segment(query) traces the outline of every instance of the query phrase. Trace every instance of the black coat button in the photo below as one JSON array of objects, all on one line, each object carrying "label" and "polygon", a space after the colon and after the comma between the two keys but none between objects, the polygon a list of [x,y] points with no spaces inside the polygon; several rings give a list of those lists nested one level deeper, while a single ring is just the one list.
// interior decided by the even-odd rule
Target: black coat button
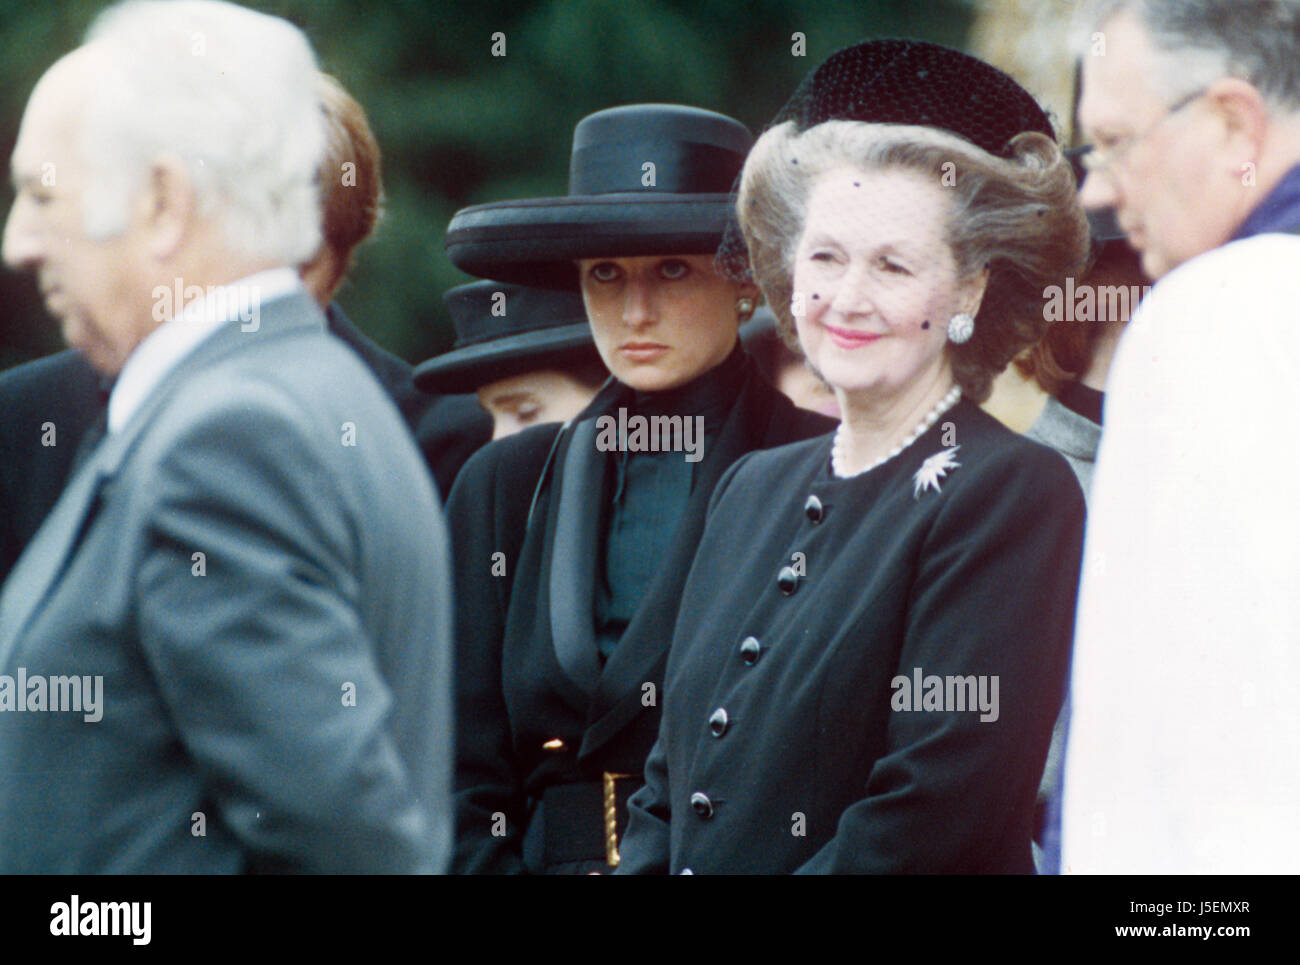
[{"label": "black coat button", "polygon": [[821,522],[825,516],[823,505],[816,495],[809,495],[804,506],[804,510],[807,517],[812,523],[817,524]]},{"label": "black coat button", "polygon": [[789,566],[782,567],[778,575],[778,587],[783,594],[788,596],[793,594],[797,589],[799,580],[797,574],[793,568]]},{"label": "black coat button", "polygon": [[729,722],[728,715],[725,708],[717,708],[709,718],[709,727],[711,732],[714,737],[720,737],[726,732]]},{"label": "black coat button", "polygon": [[739,650],[741,658],[746,665],[753,666],[758,660],[762,651],[761,645],[757,638],[750,636],[742,641]]},{"label": "black coat button", "polygon": [[703,819],[708,819],[712,817],[714,810],[713,805],[709,798],[703,792],[695,792],[691,795],[690,802],[691,806],[695,813]]}]

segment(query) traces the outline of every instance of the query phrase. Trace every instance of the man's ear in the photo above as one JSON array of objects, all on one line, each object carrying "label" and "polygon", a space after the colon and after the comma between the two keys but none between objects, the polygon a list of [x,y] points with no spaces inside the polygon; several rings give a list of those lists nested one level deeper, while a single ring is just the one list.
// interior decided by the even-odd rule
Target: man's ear
[{"label": "man's ear", "polygon": [[196,197],[190,174],[179,158],[169,155],[160,157],[151,164],[144,183],[138,193],[133,211],[134,222],[142,237],[145,253],[154,259],[165,260],[179,249],[188,233],[193,229],[197,211]]},{"label": "man's ear", "polygon": [[1222,127],[1226,157],[1234,168],[1233,175],[1239,177],[1241,163],[1256,161],[1262,151],[1269,122],[1269,111],[1259,90],[1249,82],[1236,78],[1222,78],[1209,86],[1204,96],[1210,109]]}]

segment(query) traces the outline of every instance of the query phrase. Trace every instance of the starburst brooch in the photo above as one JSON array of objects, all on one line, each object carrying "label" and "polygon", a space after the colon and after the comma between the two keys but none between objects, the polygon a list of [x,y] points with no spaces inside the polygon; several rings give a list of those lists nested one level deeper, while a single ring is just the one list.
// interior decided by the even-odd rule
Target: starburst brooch
[{"label": "starburst brooch", "polygon": [[955,446],[937,453],[925,459],[920,468],[914,475],[914,499],[918,498],[921,493],[931,488],[936,492],[940,492],[940,480],[944,478],[949,470],[959,468],[960,464],[953,457],[961,446]]}]

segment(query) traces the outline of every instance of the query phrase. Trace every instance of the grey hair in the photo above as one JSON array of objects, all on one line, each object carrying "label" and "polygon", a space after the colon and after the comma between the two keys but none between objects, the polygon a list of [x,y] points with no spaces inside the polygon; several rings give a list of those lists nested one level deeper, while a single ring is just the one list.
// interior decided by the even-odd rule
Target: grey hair
[{"label": "grey hair", "polygon": [[1154,83],[1168,102],[1228,75],[1251,83],[1272,107],[1288,114],[1300,108],[1300,0],[1101,0],[1086,10],[1076,37],[1076,52],[1085,57],[1090,53],[1090,38],[1116,16],[1129,13],[1142,26],[1157,53],[1158,62],[1153,65]]},{"label": "grey hair", "polygon": [[929,127],[828,120],[799,134],[793,121],[769,129],[752,148],[742,173],[736,210],[756,278],[777,317],[779,330],[789,343],[795,344],[792,310],[794,254],[805,229],[808,200],[820,175],[845,165],[861,170],[901,169],[919,172],[947,191],[952,203],[946,234],[960,278],[969,279],[987,267],[989,274],[971,341],[948,347],[953,373],[966,395],[979,402],[988,397],[992,380],[1015,355],[1041,338],[1047,328],[1042,291],[1084,268],[1091,252],[1086,216],[1078,204],[1073,170],[1054,142],[1040,133],[1024,133],[1011,140],[1011,158],[999,158],[954,135]]},{"label": "grey hair", "polygon": [[164,155],[178,157],[190,175],[202,216],[216,218],[230,244],[240,252],[296,265],[309,259],[321,243],[317,172],[325,147],[324,121],[316,92],[317,67],[310,44],[300,30],[284,20],[217,0],[128,0],[104,11],[92,24],[85,42],[104,48],[111,63],[90,94],[81,133],[83,152],[96,175],[84,200],[85,229],[93,237],[109,237],[126,229],[129,200],[144,182],[151,164]]}]

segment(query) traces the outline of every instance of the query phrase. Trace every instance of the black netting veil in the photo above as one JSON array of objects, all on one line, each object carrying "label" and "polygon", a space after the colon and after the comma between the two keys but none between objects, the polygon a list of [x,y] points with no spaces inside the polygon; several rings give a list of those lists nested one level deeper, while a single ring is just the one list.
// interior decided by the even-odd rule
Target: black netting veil
[{"label": "black netting veil", "polygon": [[[768,127],[792,121],[800,132],[828,120],[844,120],[929,126],[950,132],[997,156],[1009,157],[1009,142],[1020,133],[1038,132],[1055,139],[1050,120],[1031,95],[1010,76],[978,59],[938,44],[906,39],[869,40],[840,50],[808,74]],[[751,280],[746,247],[733,210],[716,258],[720,272],[738,280]]]}]

